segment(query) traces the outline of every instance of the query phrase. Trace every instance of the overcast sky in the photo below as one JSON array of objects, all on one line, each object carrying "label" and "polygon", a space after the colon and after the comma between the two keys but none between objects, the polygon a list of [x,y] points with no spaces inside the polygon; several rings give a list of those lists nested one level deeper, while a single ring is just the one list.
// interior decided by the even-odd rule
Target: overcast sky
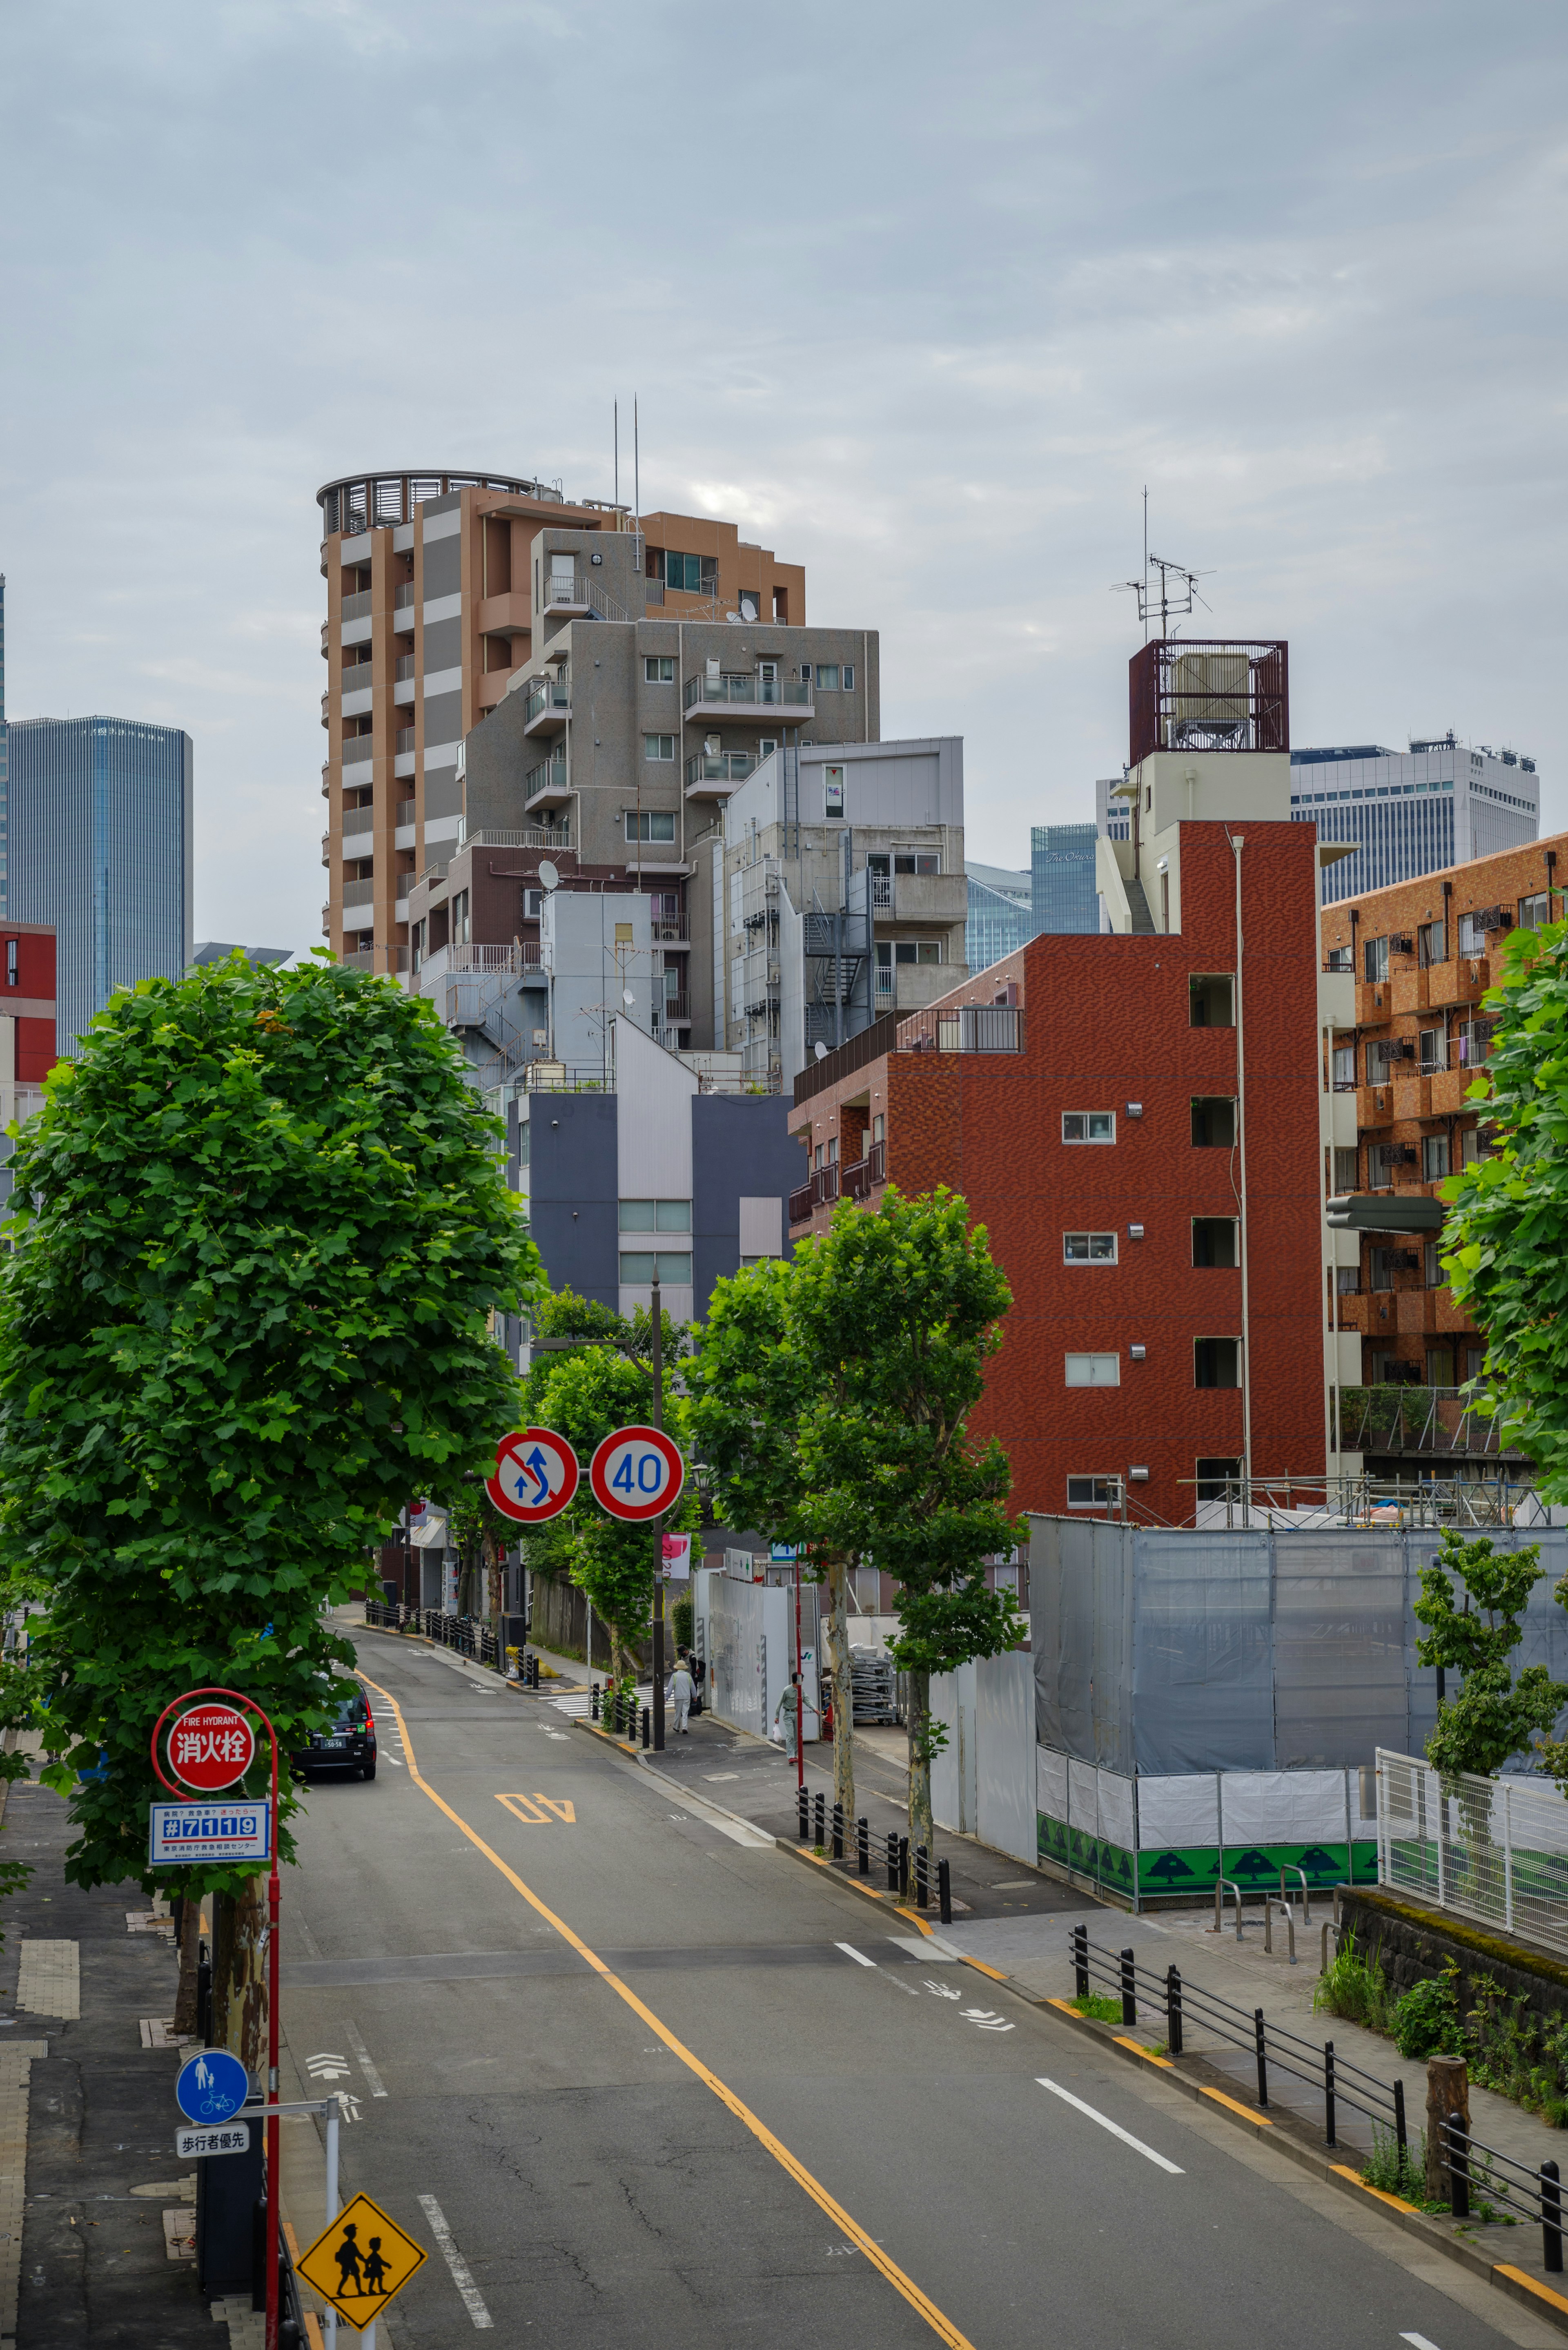
[{"label": "overcast sky", "polygon": [[197,934],[305,949],[320,939],[319,484],[357,466],[486,468],[562,478],[569,494],[610,494],[612,399],[641,401],[643,506],[724,514],[806,570],[809,618],[881,630],[884,733],[962,733],[971,854],[1023,866],[1031,824],[1093,816],[1092,783],[1126,757],[1126,660],[1141,639],[1130,598],[1109,590],[1138,569],[1146,481],[1153,548],[1204,570],[1213,633],[1290,638],[1294,742],[1382,741],[1442,729],[1537,756],[1548,828],[1568,824],[1568,705],[1563,685],[1565,13],[1556,0],[1300,6],[1270,0],[861,5],[512,5],[58,0],[5,10],[0,49],[5,222],[0,384],[0,569],[6,573],[8,714],[114,713],[187,727],[196,742]]}]

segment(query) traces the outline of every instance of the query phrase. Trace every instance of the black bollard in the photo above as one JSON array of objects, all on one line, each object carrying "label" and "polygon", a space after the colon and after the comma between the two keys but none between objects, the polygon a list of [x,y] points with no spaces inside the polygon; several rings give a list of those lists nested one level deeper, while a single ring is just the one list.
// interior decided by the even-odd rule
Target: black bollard
[{"label": "black bollard", "polygon": [[896,1832],[890,1831],[887,1834],[886,1847],[887,1887],[889,1892],[897,1893],[898,1886],[898,1839]]},{"label": "black bollard", "polygon": [[907,1835],[900,1835],[898,1842],[898,1887],[900,1899],[908,1899],[909,1888],[909,1843]]},{"label": "black bollard", "polygon": [[946,1858],[939,1860],[938,1872],[940,1911],[940,1921],[946,1925],[952,1923],[952,1915],[950,1864]]},{"label": "black bollard", "polygon": [[813,1800],[815,1835],[815,1844],[817,1849],[825,1848],[826,1842],[826,1797],[819,1792]]},{"label": "black bollard", "polygon": [[833,1806],[832,1825],[832,1856],[835,1861],[842,1861],[844,1855],[845,1815],[842,1803],[836,1801]]},{"label": "black bollard", "polygon": [[803,1843],[808,1841],[810,1825],[809,1814],[810,1800],[806,1790],[801,1786],[797,1791],[798,1839]]},{"label": "black bollard", "polygon": [[857,1823],[857,1874],[863,1878],[868,1877],[870,1864],[869,1835],[868,1820],[866,1815],[860,1815]]},{"label": "black bollard", "polygon": [[928,1907],[928,1885],[929,1857],[926,1846],[922,1844],[917,1847],[915,1858],[915,1884],[917,1907],[923,1910]]},{"label": "black bollard", "polygon": [[650,1748],[651,1735],[651,1720],[650,1710],[645,1706],[641,1711],[641,1745],[644,1750]]}]

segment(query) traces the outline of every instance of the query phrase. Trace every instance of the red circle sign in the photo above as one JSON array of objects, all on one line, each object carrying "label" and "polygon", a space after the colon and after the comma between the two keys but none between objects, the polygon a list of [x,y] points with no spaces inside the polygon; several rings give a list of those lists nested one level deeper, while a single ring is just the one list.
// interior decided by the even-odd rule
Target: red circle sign
[{"label": "red circle sign", "polygon": [[645,1521],[662,1514],[675,1503],[684,1485],[684,1461],[677,1444],[663,1431],[642,1426],[628,1426],[612,1432],[598,1444],[590,1464],[590,1484],[596,1499],[607,1513],[625,1521]]},{"label": "red circle sign", "polygon": [[246,1715],[229,1704],[214,1703],[196,1706],[178,1718],[168,1734],[168,1763],[174,1776],[186,1785],[206,1794],[232,1787],[243,1778],[254,1758],[255,1740]]},{"label": "red circle sign", "polygon": [[498,1444],[495,1474],[486,1482],[486,1490],[495,1508],[508,1517],[526,1525],[545,1522],[567,1508],[576,1495],[580,1477],[579,1462],[572,1446],[556,1431],[535,1427],[507,1434]]}]

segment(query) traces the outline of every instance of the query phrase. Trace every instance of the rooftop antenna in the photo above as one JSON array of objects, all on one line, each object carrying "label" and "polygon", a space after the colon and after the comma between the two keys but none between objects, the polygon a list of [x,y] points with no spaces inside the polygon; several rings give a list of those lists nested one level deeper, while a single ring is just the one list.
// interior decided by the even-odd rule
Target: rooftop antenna
[{"label": "rooftop antenna", "polygon": [[614,503],[618,513],[618,398],[614,402],[613,444],[614,448]]},{"label": "rooftop antenna", "polygon": [[[1196,603],[1210,609],[1195,585],[1199,578],[1210,575],[1149,553],[1147,540],[1147,485],[1143,489],[1144,531],[1144,560],[1141,578],[1114,584],[1113,592],[1133,592],[1137,598],[1138,615],[1147,644],[1150,619],[1158,610],[1162,640],[1170,637],[1170,620],[1190,615]],[[1158,592],[1149,578],[1153,572],[1158,572]]]},{"label": "rooftop antenna", "polygon": [[639,482],[639,432],[638,398],[634,393],[634,501],[636,534],[639,541],[638,552],[639,566],[641,559],[640,499]]}]

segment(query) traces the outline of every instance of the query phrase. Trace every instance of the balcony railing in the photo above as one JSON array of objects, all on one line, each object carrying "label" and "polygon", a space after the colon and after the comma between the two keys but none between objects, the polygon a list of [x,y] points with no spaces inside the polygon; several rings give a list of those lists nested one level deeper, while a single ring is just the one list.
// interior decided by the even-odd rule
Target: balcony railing
[{"label": "balcony railing", "polygon": [[545,789],[564,792],[566,788],[566,762],[563,759],[553,759],[542,763],[526,773],[524,780],[525,802],[531,801]]},{"label": "balcony railing", "polygon": [[1498,1457],[1515,1449],[1500,1444],[1497,1421],[1479,1412],[1466,1389],[1390,1383],[1373,1387],[1342,1388],[1339,1392],[1341,1449],[1381,1456],[1398,1454],[1435,1457],[1461,1455]]},{"label": "balcony railing", "polygon": [[379,945],[371,948],[345,952],[337,959],[342,969],[369,972],[402,973],[408,972],[410,951],[405,945]]},{"label": "balcony railing", "polygon": [[415,728],[410,727],[398,729],[395,733],[394,742],[395,756],[412,755],[415,750]]},{"label": "balcony railing", "polygon": [[565,821],[558,824],[523,827],[507,829],[484,828],[466,835],[460,845],[464,849],[512,850],[565,848],[570,847],[570,827]]},{"label": "balcony railing", "polygon": [[747,706],[804,707],[811,703],[812,690],[805,681],[762,678],[753,673],[735,673],[717,677],[697,676],[685,681],[684,706],[690,708],[698,703]]},{"label": "balcony railing", "polygon": [[859,1160],[845,1164],[842,1169],[842,1189],[844,1196],[860,1201],[868,1197],[872,1190],[885,1182],[886,1144],[880,1140],[869,1145],[864,1157]]},{"label": "balcony railing", "polygon": [[717,754],[702,754],[688,759],[685,765],[685,782],[689,788],[701,782],[734,783],[742,780],[754,770],[758,763],[755,756],[746,753],[730,752]]},{"label": "balcony railing", "polygon": [[1489,1057],[1496,1025],[1495,1021],[1484,1018],[1463,1024],[1454,1031],[1450,1042],[1454,1056],[1453,1066],[1472,1068],[1480,1066]]},{"label": "balcony railing", "polygon": [[888,910],[891,910],[894,902],[892,876],[888,874],[873,873],[870,878],[872,909]]},{"label": "balcony railing", "polygon": [[346,623],[370,616],[372,606],[372,590],[362,590],[345,597],[342,601],[341,611],[341,620]]},{"label": "balcony railing", "polygon": [[662,1015],[662,1024],[667,1026],[677,1025],[689,1025],[691,1022],[690,997],[687,993],[666,996],[656,1003],[655,1010]]},{"label": "balcony railing", "polygon": [[1024,1045],[1024,1010],[1021,1005],[966,1005],[953,1008],[935,1007],[912,1014],[898,1024],[894,1049],[902,1052],[953,1052],[999,1054],[1021,1054]]},{"label": "balcony railing", "polygon": [[622,623],[629,622],[632,615],[587,574],[576,573],[572,575],[550,575],[542,582],[542,602],[545,608],[587,612],[591,610],[603,619]]},{"label": "balcony railing", "polygon": [[1284,641],[1163,639],[1151,640],[1135,656],[1130,668],[1130,762],[1134,765],[1158,750],[1245,752],[1289,751],[1288,653]]},{"label": "balcony railing", "polygon": [[806,1184],[791,1192],[789,1201],[790,1222],[794,1224],[808,1222],[818,1206],[830,1204],[840,1196],[840,1167],[835,1163],[814,1170]]},{"label": "balcony railing", "polygon": [[394,813],[395,825],[399,829],[413,825],[416,820],[417,802],[412,798],[396,803]]},{"label": "balcony railing", "polygon": [[410,681],[415,677],[415,657],[410,654],[397,657],[394,668],[394,682]]},{"label": "balcony railing", "polygon": [[502,945],[471,944],[440,947],[427,953],[417,968],[421,992],[430,993],[439,981],[454,974],[478,974],[502,977],[515,976],[541,968],[541,949],[537,941]]},{"label": "balcony railing", "polygon": [[563,668],[560,671],[540,680],[527,693],[524,705],[524,727],[530,724],[547,711],[569,712],[571,704],[569,668]]},{"label": "balcony railing", "polygon": [[412,609],[415,604],[416,595],[415,585],[411,582],[405,582],[395,588],[393,610],[400,611]]}]

